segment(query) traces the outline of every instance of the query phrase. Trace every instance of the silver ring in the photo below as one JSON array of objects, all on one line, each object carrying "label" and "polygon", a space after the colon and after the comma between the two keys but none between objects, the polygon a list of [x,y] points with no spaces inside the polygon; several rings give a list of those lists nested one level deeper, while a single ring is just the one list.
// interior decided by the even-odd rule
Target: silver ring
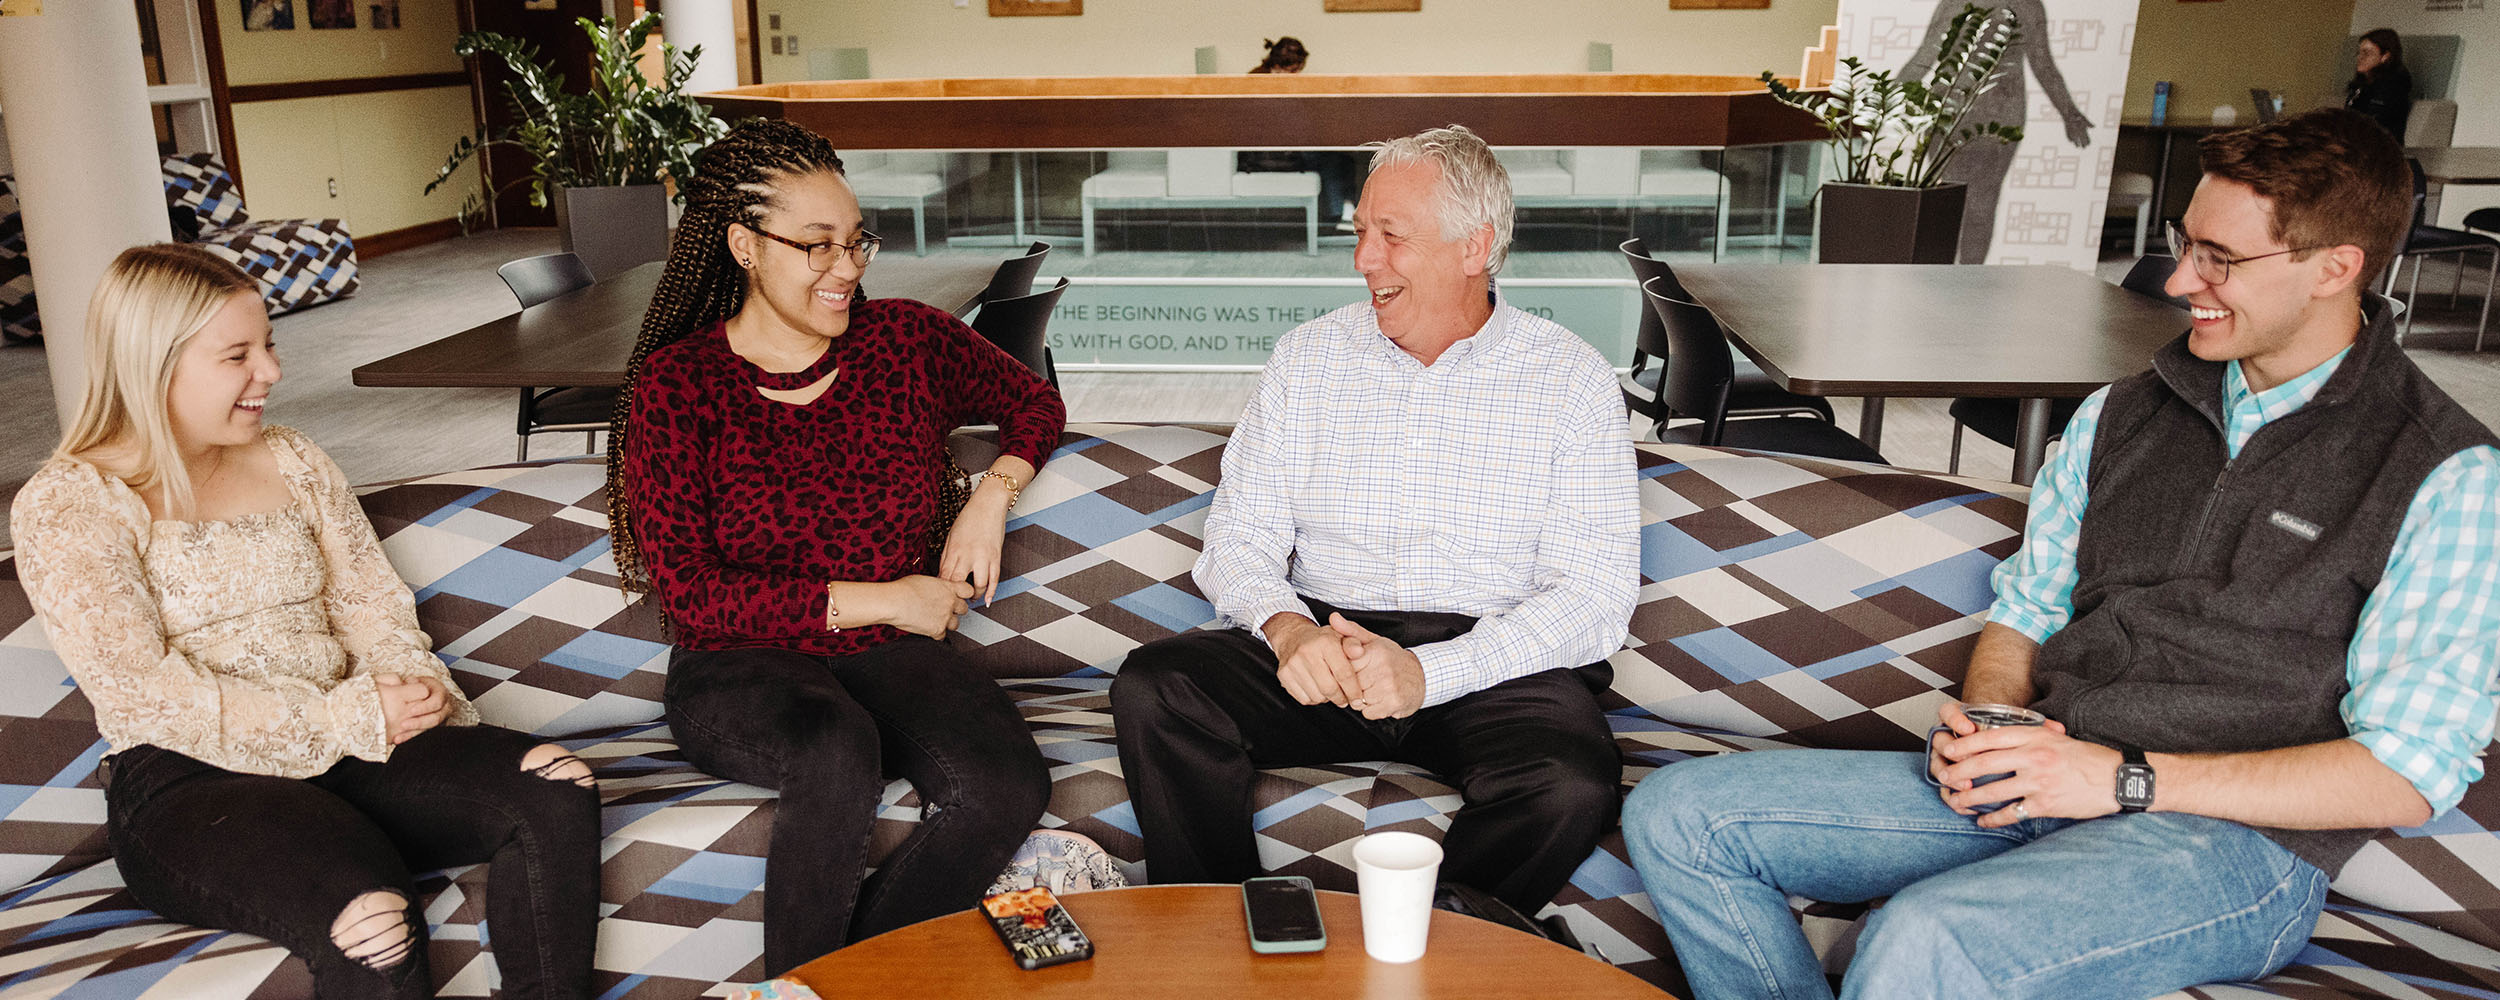
[{"label": "silver ring", "polygon": [[2012,805],[2019,821],[2027,821],[2031,818],[2028,814],[2026,806],[2022,801],[2018,800]]}]

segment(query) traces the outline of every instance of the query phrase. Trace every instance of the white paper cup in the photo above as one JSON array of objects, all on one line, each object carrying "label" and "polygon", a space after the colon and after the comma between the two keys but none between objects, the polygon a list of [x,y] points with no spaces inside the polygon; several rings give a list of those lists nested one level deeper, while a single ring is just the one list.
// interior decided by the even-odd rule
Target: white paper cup
[{"label": "white paper cup", "polygon": [[1438,868],[1443,856],[1442,848],[1428,837],[1404,832],[1369,834],[1357,841],[1353,853],[1359,889],[1365,952],[1375,960],[1392,963],[1410,963],[1424,955]]}]

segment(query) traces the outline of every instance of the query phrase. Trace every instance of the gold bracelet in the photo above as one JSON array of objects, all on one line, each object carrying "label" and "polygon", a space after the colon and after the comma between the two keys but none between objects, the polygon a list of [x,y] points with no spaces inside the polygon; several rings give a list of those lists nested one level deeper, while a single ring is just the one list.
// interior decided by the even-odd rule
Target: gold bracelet
[{"label": "gold bracelet", "polygon": [[1011,492],[1008,509],[1012,510],[1020,498],[1021,485],[1013,476],[993,470],[985,470],[974,477],[973,489],[977,490],[983,480],[993,478],[1003,481]]}]

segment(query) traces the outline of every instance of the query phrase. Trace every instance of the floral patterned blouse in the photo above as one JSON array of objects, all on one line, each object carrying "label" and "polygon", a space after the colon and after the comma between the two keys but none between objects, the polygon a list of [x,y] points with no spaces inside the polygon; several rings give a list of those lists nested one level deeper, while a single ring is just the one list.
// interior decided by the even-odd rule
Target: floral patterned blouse
[{"label": "floral patterned blouse", "polygon": [[10,515],[24,587],[70,674],[94,706],[98,727],[116,752],[148,743],[233,771],[288,777],[317,776],[345,756],[382,762],[391,751],[374,675],[431,676],[443,685],[451,703],[446,725],[475,725],[478,717],[418,628],[412,596],[389,562],[339,468],[301,433],[272,425],[262,433],[294,500],[284,509],[211,522],[153,521],[142,498],[119,479],[77,459],[55,458],[39,469],[18,494]]}]

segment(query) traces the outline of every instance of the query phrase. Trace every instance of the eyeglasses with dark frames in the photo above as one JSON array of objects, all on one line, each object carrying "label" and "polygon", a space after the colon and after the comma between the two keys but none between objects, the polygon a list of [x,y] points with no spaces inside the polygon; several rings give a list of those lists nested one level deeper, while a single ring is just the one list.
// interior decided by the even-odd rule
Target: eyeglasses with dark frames
[{"label": "eyeglasses with dark frames", "polygon": [[2177,222],[2165,222],[2167,240],[2174,257],[2189,262],[2199,279],[2208,285],[2218,286],[2227,282],[2233,266],[2280,256],[2319,249],[2324,247],[2299,247],[2262,254],[2232,258],[2213,246],[2190,239]]},{"label": "eyeglasses with dark frames", "polygon": [[874,259],[882,245],[882,237],[864,230],[851,242],[824,241],[813,243],[804,243],[772,233],[752,222],[742,220],[741,224],[758,234],[781,244],[804,251],[808,254],[808,264],[811,269],[819,272],[831,269],[836,248],[844,250],[857,265],[864,268]]}]

